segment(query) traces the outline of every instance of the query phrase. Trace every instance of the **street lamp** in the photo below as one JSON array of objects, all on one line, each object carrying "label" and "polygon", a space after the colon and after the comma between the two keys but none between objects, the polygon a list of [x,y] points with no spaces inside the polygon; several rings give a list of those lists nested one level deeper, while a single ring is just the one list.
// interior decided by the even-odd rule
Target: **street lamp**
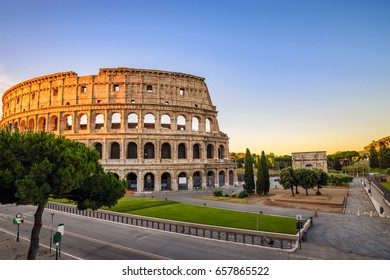
[{"label": "street lamp", "polygon": [[51,219],[51,226],[50,241],[50,248],[49,252],[51,253],[52,243],[52,239],[53,233],[52,235],[53,229],[53,219],[54,213],[51,213],[52,218]]}]

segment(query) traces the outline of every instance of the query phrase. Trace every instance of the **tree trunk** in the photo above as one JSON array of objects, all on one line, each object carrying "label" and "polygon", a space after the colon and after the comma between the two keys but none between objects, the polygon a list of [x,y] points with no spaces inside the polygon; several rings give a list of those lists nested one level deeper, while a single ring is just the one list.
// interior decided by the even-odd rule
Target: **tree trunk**
[{"label": "tree trunk", "polygon": [[307,197],[308,195],[308,188],[306,188],[305,190],[306,192]]},{"label": "tree trunk", "polygon": [[296,196],[294,194],[294,187],[292,186],[291,188],[292,196]]},{"label": "tree trunk", "polygon": [[38,207],[34,215],[34,225],[32,229],[31,236],[30,245],[27,258],[29,260],[34,260],[36,259],[36,255],[39,247],[39,237],[40,231],[42,227],[42,216],[44,209],[45,205],[38,205]]},{"label": "tree trunk", "polygon": [[298,190],[298,186],[296,186],[296,192],[294,193],[299,194]]}]

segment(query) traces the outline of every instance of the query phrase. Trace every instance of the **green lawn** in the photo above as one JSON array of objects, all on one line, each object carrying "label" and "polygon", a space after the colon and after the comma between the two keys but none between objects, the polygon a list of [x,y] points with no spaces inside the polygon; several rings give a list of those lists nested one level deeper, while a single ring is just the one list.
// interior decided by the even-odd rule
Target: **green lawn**
[{"label": "green lawn", "polygon": [[389,193],[390,191],[390,182],[381,182],[380,184],[385,187],[388,191]]},{"label": "green lawn", "polygon": [[228,227],[255,230],[257,229],[257,217],[259,220],[259,230],[263,231],[296,234],[295,219],[290,218],[250,213],[200,206],[191,205],[169,201],[165,201],[148,198],[122,198],[114,207],[104,209],[119,212],[151,217],[187,222],[211,225]]}]

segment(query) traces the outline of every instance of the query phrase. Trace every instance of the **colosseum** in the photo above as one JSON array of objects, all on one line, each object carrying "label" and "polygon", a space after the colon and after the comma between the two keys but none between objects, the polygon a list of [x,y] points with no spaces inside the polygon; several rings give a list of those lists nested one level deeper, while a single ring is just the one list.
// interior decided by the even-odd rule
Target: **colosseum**
[{"label": "colosseum", "polygon": [[119,177],[127,180],[129,190],[141,192],[191,190],[219,186],[233,185],[237,183],[236,165],[229,158],[229,137],[219,129],[216,107],[212,103],[204,78],[182,73],[164,71],[127,68],[105,68],[99,70],[98,75],[80,76],[71,71],[52,74],[31,79],[20,83],[7,90],[3,95],[3,116],[0,122],[0,126],[21,131],[45,131],[81,142],[96,149],[100,153],[101,163],[105,169],[114,173]]}]

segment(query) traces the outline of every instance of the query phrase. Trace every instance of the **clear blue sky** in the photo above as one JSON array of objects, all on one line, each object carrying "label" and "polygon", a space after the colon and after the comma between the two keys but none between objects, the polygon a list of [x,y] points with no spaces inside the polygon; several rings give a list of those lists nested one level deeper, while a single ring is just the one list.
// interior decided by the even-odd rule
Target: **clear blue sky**
[{"label": "clear blue sky", "polygon": [[278,155],[301,151],[327,150],[328,154],[341,150],[360,150],[372,141],[390,134],[390,1],[328,0],[288,1],[276,0],[176,1],[138,0],[118,1],[114,0],[98,1],[69,0],[65,1],[16,0],[0,2],[0,93],[16,83],[38,76],[71,70],[81,75],[97,74],[100,67],[129,67],[182,72],[205,77],[212,99],[218,110],[220,129],[230,136],[230,151],[240,152],[248,148],[253,152],[272,152]]}]

